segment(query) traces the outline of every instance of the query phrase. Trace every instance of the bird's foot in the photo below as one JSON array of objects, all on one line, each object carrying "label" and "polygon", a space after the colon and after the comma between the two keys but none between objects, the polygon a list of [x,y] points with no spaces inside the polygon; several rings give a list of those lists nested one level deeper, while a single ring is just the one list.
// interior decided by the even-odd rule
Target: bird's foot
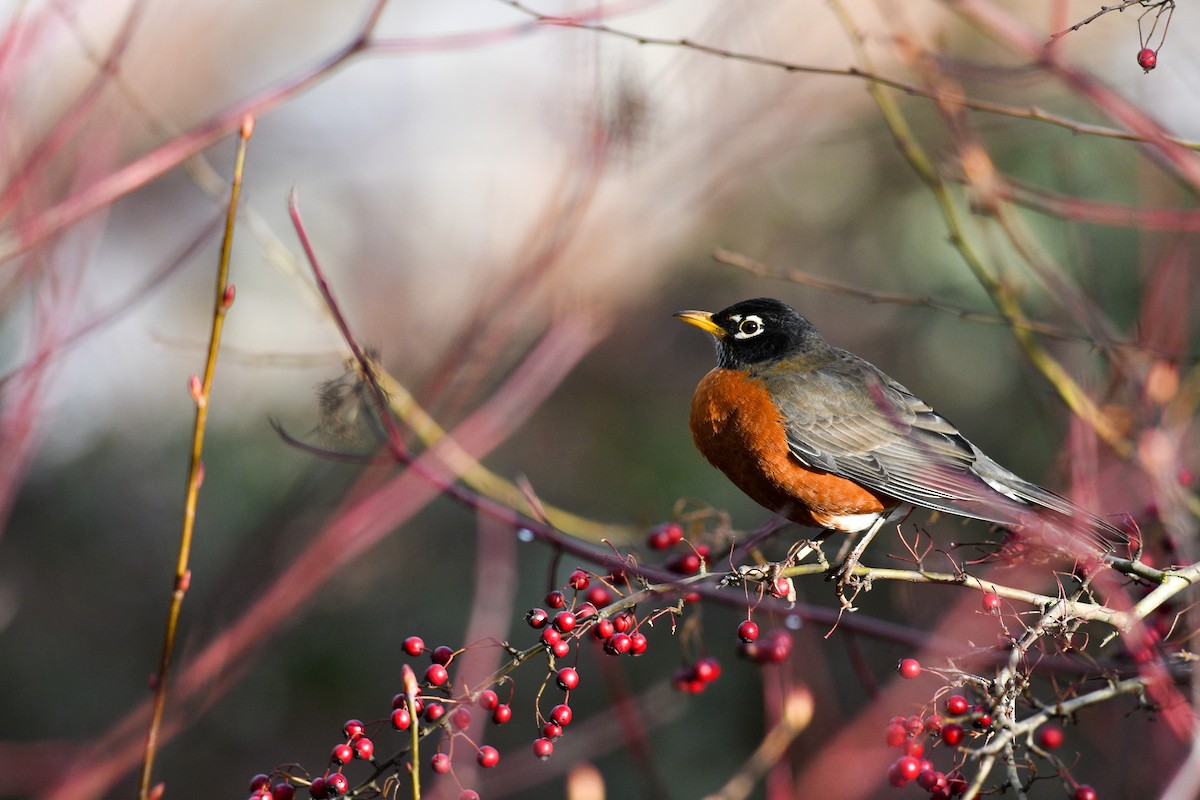
[{"label": "bird's foot", "polygon": [[[860,592],[871,590],[871,582],[869,577],[860,577],[854,574],[858,566],[858,557],[853,552],[843,560],[831,577],[835,583],[835,594],[843,611],[852,612],[858,610],[852,603]],[[846,596],[848,587],[850,590],[849,597]]]},{"label": "bird's foot", "polygon": [[744,565],[723,577],[718,584],[719,587],[746,585],[752,583],[760,585],[763,592],[786,600],[790,603],[794,603],[797,597],[792,579],[781,575],[782,571],[790,565],[785,562],[771,562],[763,564]]}]

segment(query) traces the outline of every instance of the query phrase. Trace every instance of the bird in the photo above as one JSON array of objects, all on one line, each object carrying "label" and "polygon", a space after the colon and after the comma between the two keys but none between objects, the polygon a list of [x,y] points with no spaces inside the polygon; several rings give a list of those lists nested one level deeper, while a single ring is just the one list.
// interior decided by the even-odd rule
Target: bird
[{"label": "bird", "polygon": [[1058,549],[1080,555],[1077,544],[1092,552],[1104,551],[1126,536],[1101,517],[1009,471],[980,450],[932,407],[867,360],[827,343],[813,324],[790,306],[772,297],[743,300],[717,313],[685,309],[673,316],[714,336],[718,363],[698,384],[691,403],[689,426],[697,449],[738,488],[757,503],[795,523],[824,530],[821,539],[835,532],[865,533],[842,566],[843,580],[882,524],[917,507],[987,522],[1015,531],[1031,531],[1057,542]]}]

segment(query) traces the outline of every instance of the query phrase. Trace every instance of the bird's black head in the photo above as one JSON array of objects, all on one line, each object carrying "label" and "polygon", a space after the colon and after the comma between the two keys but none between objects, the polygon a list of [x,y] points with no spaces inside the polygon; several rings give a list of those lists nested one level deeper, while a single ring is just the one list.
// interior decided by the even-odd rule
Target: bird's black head
[{"label": "bird's black head", "polygon": [[805,318],[789,306],[773,298],[758,298],[740,302],[716,313],[697,311],[680,311],[675,316],[712,334],[716,338],[719,367],[734,369],[763,368],[784,359],[800,356],[820,356],[830,349],[814,326]]}]

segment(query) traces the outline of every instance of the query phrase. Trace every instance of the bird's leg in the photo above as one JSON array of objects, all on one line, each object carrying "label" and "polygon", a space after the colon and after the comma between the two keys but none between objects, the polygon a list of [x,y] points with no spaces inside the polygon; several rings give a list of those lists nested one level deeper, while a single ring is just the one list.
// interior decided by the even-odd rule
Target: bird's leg
[{"label": "bird's leg", "polygon": [[814,539],[799,540],[791,546],[782,561],[738,566],[735,571],[722,578],[718,586],[740,585],[746,582],[756,582],[771,585],[785,568],[798,565],[812,553],[816,553],[818,561],[824,569],[828,570],[830,565],[819,545],[834,531],[824,531]]},{"label": "bird's leg", "polygon": [[[845,598],[845,588],[847,584],[854,583],[857,587],[857,581],[853,576],[853,572],[858,565],[861,556],[870,542],[887,520],[891,519],[891,514],[884,514],[879,516],[840,563],[835,576],[835,593],[844,611],[851,611],[856,610],[852,603],[853,595],[851,599]],[[856,588],[855,595],[860,590]]]}]

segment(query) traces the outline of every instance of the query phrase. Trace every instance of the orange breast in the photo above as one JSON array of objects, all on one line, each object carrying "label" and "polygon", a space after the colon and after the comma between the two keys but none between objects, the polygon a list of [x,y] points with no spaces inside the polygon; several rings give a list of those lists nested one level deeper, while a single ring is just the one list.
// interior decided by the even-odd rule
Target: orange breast
[{"label": "orange breast", "polygon": [[698,385],[691,407],[690,426],[696,446],[706,458],[746,494],[760,504],[800,524],[837,529],[836,518],[847,515],[878,513],[898,505],[895,501],[865,489],[843,478],[804,466],[790,453],[782,417],[762,382],[739,371],[718,368],[711,371]]}]

